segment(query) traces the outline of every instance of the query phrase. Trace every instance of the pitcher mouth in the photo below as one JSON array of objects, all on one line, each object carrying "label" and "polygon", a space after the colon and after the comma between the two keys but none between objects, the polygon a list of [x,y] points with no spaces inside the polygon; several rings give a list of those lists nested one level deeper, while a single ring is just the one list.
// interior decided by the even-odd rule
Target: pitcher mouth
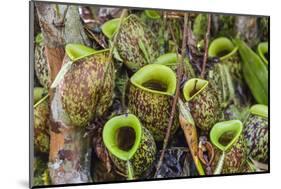
[{"label": "pitcher mouth", "polygon": [[74,62],[95,54],[98,54],[104,52],[109,51],[109,49],[96,50],[81,44],[74,44],[70,43],[65,46],[65,50],[69,58]]},{"label": "pitcher mouth", "polygon": [[193,78],[189,80],[184,84],[183,91],[184,97],[186,101],[190,101],[191,100],[207,87],[209,82],[206,80],[201,79],[197,78]]},{"label": "pitcher mouth", "polygon": [[261,117],[268,118],[268,106],[261,104],[255,104],[257,105],[253,105],[250,109],[250,112],[251,114],[261,116]]},{"label": "pitcher mouth", "polygon": [[140,145],[142,133],[142,128],[141,124],[139,120],[135,115],[131,114],[124,114],[126,115],[117,116],[109,120],[105,125],[103,131],[103,140],[106,147],[109,151],[111,153],[116,157],[122,160],[126,161],[131,159],[136,152]]},{"label": "pitcher mouth", "polygon": [[233,44],[231,40],[225,37],[219,37],[212,41],[208,50],[208,55],[211,57],[219,57],[221,61],[222,60],[226,59],[236,53],[238,49],[238,47],[237,47]]},{"label": "pitcher mouth", "polygon": [[232,145],[236,142],[241,134],[242,134],[243,126],[242,122],[239,120],[232,120],[228,121],[220,122],[214,125],[210,132],[210,138],[212,143],[222,151],[224,151],[224,152],[230,149]]},{"label": "pitcher mouth", "polygon": [[139,70],[132,76],[130,80],[132,84],[141,89],[147,91],[154,93],[162,94],[171,96],[175,93],[176,87],[176,76],[174,72],[168,67],[163,65],[157,64],[151,64],[143,67]]}]

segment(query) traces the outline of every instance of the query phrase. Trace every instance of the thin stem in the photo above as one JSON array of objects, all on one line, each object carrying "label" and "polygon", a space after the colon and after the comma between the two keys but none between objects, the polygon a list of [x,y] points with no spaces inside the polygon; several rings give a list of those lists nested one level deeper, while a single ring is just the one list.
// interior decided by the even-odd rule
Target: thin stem
[{"label": "thin stem", "polygon": [[[127,15],[127,11],[128,11],[127,9],[123,9],[120,17],[120,21],[117,27],[116,32],[113,38],[112,44],[110,45],[112,45],[110,49],[110,52],[108,58],[108,62],[109,64],[113,64],[112,60],[111,62],[112,58],[112,57],[115,46],[119,32],[121,27],[123,23],[123,21],[126,15]],[[108,65],[105,72],[104,77],[107,75],[109,67],[111,66],[109,65]]]},{"label": "thin stem", "polygon": [[36,103],[33,107],[34,108],[35,108],[49,97],[49,94],[48,94],[45,96]]},{"label": "thin stem", "polygon": [[211,20],[211,16],[212,15],[208,14],[208,22],[207,31],[205,37],[205,49],[203,62],[201,74],[201,78],[204,78],[205,72],[206,63],[207,63],[208,54],[209,38],[210,34]]},{"label": "thin stem", "polygon": [[221,155],[219,160],[215,169],[214,174],[215,175],[221,174],[223,168],[225,156],[225,151],[222,151],[222,155]]},{"label": "thin stem", "polygon": [[127,179],[129,180],[133,180],[134,178],[134,173],[133,168],[130,161],[128,159],[127,164]]},{"label": "thin stem", "polygon": [[178,51],[179,50],[178,45],[176,39],[176,38],[172,29],[171,23],[169,23],[168,26],[168,28],[171,34],[173,40],[176,46],[177,51],[176,56],[177,54],[177,62],[179,60]]},{"label": "thin stem", "polygon": [[188,13],[185,13],[184,16],[184,28],[182,46],[182,54],[180,58],[180,62],[182,63],[176,66],[180,68],[177,69],[177,81],[176,92],[173,100],[172,109],[170,116],[168,125],[165,138],[164,140],[163,147],[161,153],[160,158],[157,165],[156,170],[154,177],[156,177],[159,170],[163,162],[164,156],[165,151],[167,147],[170,135],[171,129],[173,123],[174,117],[174,115],[176,111],[176,106],[178,101],[180,85],[183,73],[183,68],[184,60],[186,52],[187,31],[188,21]]},{"label": "thin stem", "polygon": [[116,32],[114,36],[111,48],[110,47],[109,62],[110,62],[112,58],[112,56],[115,46],[119,32],[124,19],[127,14],[127,9],[123,9],[120,17],[120,21],[116,30]]}]

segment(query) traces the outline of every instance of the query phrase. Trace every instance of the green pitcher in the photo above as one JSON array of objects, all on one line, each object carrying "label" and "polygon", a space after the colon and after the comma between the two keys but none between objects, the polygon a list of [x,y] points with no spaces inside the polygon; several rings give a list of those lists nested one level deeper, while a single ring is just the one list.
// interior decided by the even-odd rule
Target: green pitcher
[{"label": "green pitcher", "polygon": [[220,122],[215,124],[210,132],[210,139],[212,143],[215,147],[215,157],[213,162],[212,167],[216,167],[214,170],[214,174],[224,174],[239,173],[245,162],[247,157],[246,152],[246,145],[245,140],[243,134],[243,125],[241,121],[237,120],[226,121]]},{"label": "green pitcher", "polygon": [[188,102],[190,109],[191,114],[195,122],[195,125],[201,129],[205,131],[209,131],[216,122],[220,119],[221,115],[219,100],[217,96],[216,91],[210,86],[208,81],[206,80],[201,79],[197,78],[192,78],[187,81],[184,85],[183,90],[183,94],[186,101]]},{"label": "green pitcher", "polygon": [[148,130],[144,127],[136,116],[132,114],[127,114],[114,117],[108,121],[106,123],[103,129],[102,137],[105,145],[115,166],[121,171],[128,176],[129,179],[132,179],[133,177],[142,175],[152,164],[155,158],[156,152],[156,145],[154,140],[152,136]]},{"label": "green pitcher", "polygon": [[[138,117],[145,127],[150,130],[156,141],[160,141],[164,139],[168,125],[170,115],[172,107],[173,97],[175,93],[176,87],[176,76],[174,72],[168,67],[163,65],[155,64],[151,64],[145,66],[133,75],[130,79],[128,98],[128,107],[130,111]],[[175,119],[172,125],[171,134],[174,134],[179,125],[177,119]],[[174,118],[178,117],[178,110]]]},{"label": "green pitcher", "polygon": [[103,115],[112,102],[115,75],[113,63],[108,62],[109,53],[108,49],[97,51],[80,44],[68,44],[66,47],[66,52],[72,61],[69,67],[60,82],[58,88],[62,106],[63,109],[68,116],[72,125],[82,127],[88,124],[94,117]]},{"label": "green pitcher", "polygon": [[268,106],[259,104],[255,105],[250,108],[250,113],[248,117],[245,122],[244,135],[247,145],[247,150],[248,156],[249,156],[255,160],[264,163],[268,163],[268,151],[269,147],[268,134]]},{"label": "green pitcher", "polygon": [[[154,63],[155,64],[159,64],[164,65],[170,67],[176,74],[178,66],[182,63],[180,61],[181,59],[181,55],[176,53],[171,52],[162,55],[158,57]],[[193,68],[189,61],[190,60],[186,57],[184,60],[184,64],[183,68],[187,78],[193,78],[195,77],[195,73]]]},{"label": "green pitcher", "polygon": [[[116,42],[116,51],[118,55],[121,60],[127,67],[133,71],[136,71],[145,65],[153,63],[155,59],[159,56],[159,49],[156,36],[154,34],[141,20],[140,18],[135,15],[131,14],[123,20],[123,22],[119,30]],[[120,18],[110,20],[103,25],[102,28],[103,33],[111,40],[113,39],[121,20]]]},{"label": "green pitcher", "polygon": [[208,72],[208,79],[216,89],[219,93],[221,103],[225,108],[231,101],[235,101],[235,90],[243,85],[242,78],[241,65],[240,60],[238,56],[238,48],[234,45],[230,39],[223,37],[219,37],[212,41],[208,50],[208,56],[213,58],[216,57],[219,59],[219,62],[214,64],[212,68]]}]

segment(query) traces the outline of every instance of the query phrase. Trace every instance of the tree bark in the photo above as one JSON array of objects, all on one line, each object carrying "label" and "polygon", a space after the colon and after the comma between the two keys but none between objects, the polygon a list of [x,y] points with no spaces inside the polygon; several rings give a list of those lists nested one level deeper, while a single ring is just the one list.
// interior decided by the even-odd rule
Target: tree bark
[{"label": "tree bark", "polygon": [[[68,123],[67,119],[64,119],[60,112],[64,113],[60,103],[60,99],[55,90],[49,89],[49,93],[51,98],[50,110],[51,108],[50,121],[50,143],[49,162],[48,164],[50,177],[52,184],[86,183],[91,182],[90,169],[91,150],[89,141],[89,137],[86,133],[84,128],[78,128],[74,127]],[[55,81],[54,80],[62,65],[67,59],[64,49],[65,44],[70,43],[78,43],[90,46],[91,44],[84,31],[80,19],[77,6],[60,5],[41,2],[36,2],[36,8],[41,29],[44,39],[45,53],[51,72],[51,81]]]},{"label": "tree bark", "polygon": [[256,46],[259,41],[258,36],[259,38],[258,33],[259,35],[258,26],[257,17],[253,16],[236,16],[235,19],[235,24],[236,32],[237,36],[245,41],[248,45],[252,47]]}]

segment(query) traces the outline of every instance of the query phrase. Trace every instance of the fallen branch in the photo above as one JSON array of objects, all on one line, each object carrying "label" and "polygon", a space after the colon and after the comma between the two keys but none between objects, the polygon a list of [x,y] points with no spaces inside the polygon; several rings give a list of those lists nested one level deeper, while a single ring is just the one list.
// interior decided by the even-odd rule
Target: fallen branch
[{"label": "fallen branch", "polygon": [[211,16],[212,15],[208,14],[208,22],[207,31],[205,37],[205,49],[203,62],[201,74],[201,78],[204,78],[205,72],[206,63],[207,63],[208,54],[209,38],[210,34],[211,20]]},{"label": "fallen branch", "polygon": [[187,36],[188,18],[188,13],[185,13],[184,16],[184,28],[182,46],[182,52],[181,50],[182,56],[181,54],[180,61],[181,63],[177,65],[177,81],[176,92],[173,101],[171,114],[170,116],[166,134],[163,144],[163,147],[161,153],[160,158],[157,165],[156,170],[154,177],[156,177],[159,170],[163,162],[164,156],[165,151],[167,147],[170,135],[171,129],[172,124],[174,119],[174,115],[176,111],[176,108],[178,100],[180,88],[180,85],[183,73],[183,68],[184,60],[186,52]]}]

